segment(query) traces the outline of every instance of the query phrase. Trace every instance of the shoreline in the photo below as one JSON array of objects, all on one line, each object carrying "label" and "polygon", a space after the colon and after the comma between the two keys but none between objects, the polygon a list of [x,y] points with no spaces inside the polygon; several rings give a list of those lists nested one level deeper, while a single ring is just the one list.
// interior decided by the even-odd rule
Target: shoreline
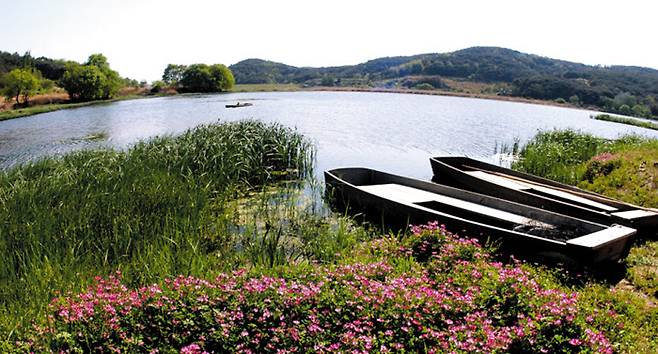
[{"label": "shoreline", "polygon": [[463,92],[448,91],[442,90],[426,90],[404,89],[371,88],[361,87],[312,87],[310,88],[300,88],[300,91],[322,91],[345,92],[365,92],[386,93],[409,94],[436,96],[442,96],[483,99],[509,102],[533,104],[558,107],[598,111],[597,107],[582,107],[569,104],[563,104],[548,100],[531,99],[522,97],[510,96],[503,96]]},{"label": "shoreline", "polygon": [[[237,86],[232,90],[223,93],[270,92],[360,92],[406,94],[436,96],[441,96],[482,99],[508,102],[532,104],[604,112],[595,107],[582,107],[550,101],[511,96],[503,96],[463,92],[459,92],[440,90],[432,90],[396,89],[361,87],[324,87],[318,86],[306,88],[289,84],[242,84]],[[183,95],[180,93],[173,94],[131,95],[105,100],[74,103],[53,103],[4,111],[0,111],[0,121],[2,121],[62,110],[116,102],[126,100]]]},{"label": "shoreline", "polygon": [[592,106],[585,107],[577,106],[567,103],[560,103],[550,100],[543,100],[512,96],[504,96],[466,92],[459,92],[443,90],[427,90],[405,89],[396,88],[392,89],[383,88],[350,86],[340,87],[319,86],[307,87],[301,87],[297,85],[287,84],[237,84],[235,88],[227,93],[267,92],[364,92],[387,93],[408,94],[455,97],[485,99],[490,100],[541,105],[603,112],[598,107]]},{"label": "shoreline", "polygon": [[169,96],[167,95],[160,95],[157,94],[153,95],[128,95],[105,100],[99,100],[84,102],[60,103],[55,103],[31,106],[30,107],[8,110],[4,111],[0,111],[0,122],[2,121],[26,117],[46,113],[62,110],[79,108],[84,107],[103,104],[107,104],[120,101],[151,98]]}]

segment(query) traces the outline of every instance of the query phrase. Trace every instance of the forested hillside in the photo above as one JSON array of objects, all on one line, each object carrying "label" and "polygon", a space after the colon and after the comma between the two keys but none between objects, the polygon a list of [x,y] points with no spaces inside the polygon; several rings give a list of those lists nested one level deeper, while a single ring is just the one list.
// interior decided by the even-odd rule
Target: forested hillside
[{"label": "forested hillside", "polygon": [[596,106],[609,111],[645,117],[658,117],[658,70],[629,66],[594,66],[548,58],[498,47],[473,47],[449,53],[380,58],[356,65],[324,68],[296,67],[258,59],[248,59],[230,66],[238,84],[255,83],[295,83],[304,85],[394,87],[412,87],[423,84],[423,88],[456,89],[445,83],[445,79],[461,82],[476,82],[492,84],[501,84],[496,94],[566,102],[586,106]]}]

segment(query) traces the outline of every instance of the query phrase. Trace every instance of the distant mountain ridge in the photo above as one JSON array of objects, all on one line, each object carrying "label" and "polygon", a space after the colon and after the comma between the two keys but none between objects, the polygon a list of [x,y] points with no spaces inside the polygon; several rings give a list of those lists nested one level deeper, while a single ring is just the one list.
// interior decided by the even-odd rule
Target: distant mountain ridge
[{"label": "distant mountain ridge", "polygon": [[[244,60],[230,66],[238,83],[299,83],[308,76],[315,78],[319,75],[339,75],[347,77],[357,74],[377,75],[377,78],[388,78],[411,73],[479,79],[487,81],[503,81],[534,74],[563,75],[569,73],[585,74],[597,71],[643,75],[649,75],[658,81],[658,70],[644,67],[615,65],[611,66],[594,66],[519,52],[511,49],[496,47],[472,47],[453,52],[422,54],[410,56],[383,57],[354,65],[327,67],[297,67],[266,60],[254,58]],[[272,81],[276,79],[283,81]]]},{"label": "distant mountain ridge", "polygon": [[297,67],[260,59],[248,59],[230,66],[238,84],[279,83],[293,83],[312,86],[318,85],[331,86],[411,87],[422,84],[427,88],[451,88],[441,80],[501,84],[495,94],[551,100],[567,100],[580,104],[596,106],[615,112],[649,117],[658,115],[658,69],[633,66],[594,66],[519,52],[511,49],[496,47],[472,47],[452,52],[378,58],[354,65],[315,68],[311,67]]}]

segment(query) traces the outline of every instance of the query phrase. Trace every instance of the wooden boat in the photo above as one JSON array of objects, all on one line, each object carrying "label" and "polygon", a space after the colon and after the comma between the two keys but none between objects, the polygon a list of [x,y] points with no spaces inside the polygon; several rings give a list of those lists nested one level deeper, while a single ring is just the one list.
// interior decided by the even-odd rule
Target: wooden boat
[{"label": "wooden boat", "polygon": [[586,264],[617,260],[626,257],[637,230],[619,225],[607,226],[496,198],[430,182],[390,174],[366,168],[342,168],[324,172],[328,196],[334,205],[345,207],[350,210],[383,219],[385,225],[420,224],[435,221],[445,224],[448,230],[483,239],[495,239],[501,241],[501,246],[518,254],[538,255],[544,257],[558,256],[577,263]]},{"label": "wooden boat", "polygon": [[435,157],[430,159],[435,182],[449,185],[535,207],[607,225],[620,224],[637,229],[642,235],[655,236],[658,219],[658,212],[616,200],[572,186],[464,157]]},{"label": "wooden boat", "polygon": [[252,106],[254,105],[251,103],[243,103],[237,102],[237,104],[229,104],[225,105],[225,108],[236,108]]}]

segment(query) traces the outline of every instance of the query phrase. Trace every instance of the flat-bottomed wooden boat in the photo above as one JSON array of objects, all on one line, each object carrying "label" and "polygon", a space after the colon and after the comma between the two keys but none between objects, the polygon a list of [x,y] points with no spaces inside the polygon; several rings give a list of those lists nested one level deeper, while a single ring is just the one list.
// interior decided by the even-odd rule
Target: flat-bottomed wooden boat
[{"label": "flat-bottomed wooden boat", "polygon": [[383,218],[384,224],[422,224],[433,220],[445,224],[448,230],[481,239],[495,239],[501,241],[501,246],[516,253],[545,256],[558,255],[582,264],[588,264],[615,260],[626,257],[636,231],[631,228],[619,225],[606,226],[492,197],[438,184],[395,175],[365,168],[343,168],[325,171],[327,194],[334,204],[368,215]]},{"label": "flat-bottomed wooden boat", "polygon": [[430,159],[434,176],[433,180],[438,183],[449,185],[519,203],[607,225],[620,224],[637,229],[642,234],[655,237],[658,220],[658,212],[616,200],[572,186],[468,158],[464,157],[434,157]]}]

